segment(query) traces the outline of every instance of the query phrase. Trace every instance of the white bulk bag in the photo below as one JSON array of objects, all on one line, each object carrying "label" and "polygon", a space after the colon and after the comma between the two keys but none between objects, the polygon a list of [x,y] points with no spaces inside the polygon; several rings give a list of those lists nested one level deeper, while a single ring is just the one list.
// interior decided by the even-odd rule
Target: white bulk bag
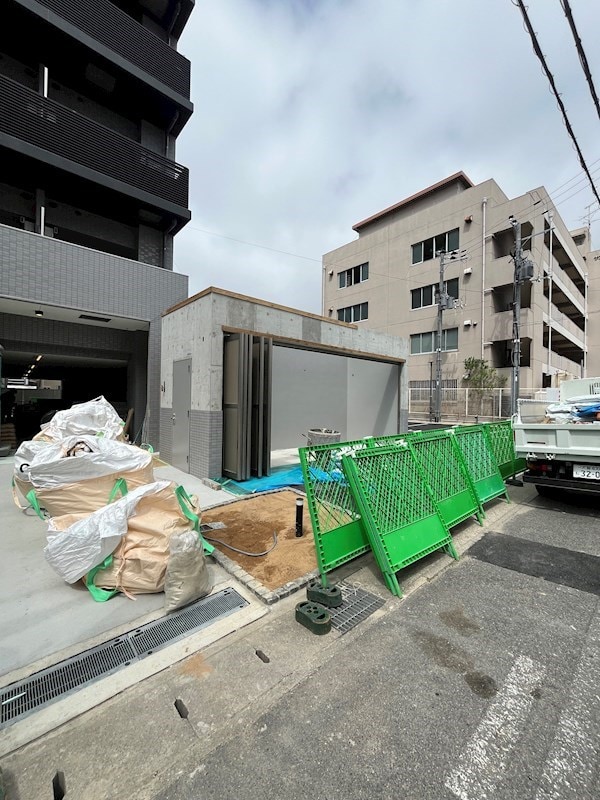
[{"label": "white bulk bag", "polygon": [[114,408],[102,395],[95,399],[84,403],[74,405],[69,409],[57,411],[51,421],[40,426],[44,435],[54,440],[59,440],[72,435],[80,436],[86,434],[101,435],[110,439],[122,438],[124,423]]},{"label": "white bulk bag", "polygon": [[[65,517],[50,520],[48,530],[48,543],[44,550],[45,558],[58,575],[68,583],[73,583],[80,579],[115,550],[128,530],[128,518],[133,515],[140,500],[147,495],[153,495],[171,485],[168,481],[158,481],[135,489],[113,503],[104,507],[81,519],[72,521]],[[66,528],[62,526],[70,522]]]}]

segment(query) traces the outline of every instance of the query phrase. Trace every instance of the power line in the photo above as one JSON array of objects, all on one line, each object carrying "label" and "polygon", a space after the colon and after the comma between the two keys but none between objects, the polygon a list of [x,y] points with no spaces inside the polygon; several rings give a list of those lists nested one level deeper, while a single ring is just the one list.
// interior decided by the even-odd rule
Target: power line
[{"label": "power line", "polygon": [[556,86],[554,78],[548,67],[545,57],[541,50],[535,31],[534,31],[526,9],[523,0],[518,0],[512,3],[520,8],[526,28],[531,40],[533,49],[542,66],[563,117],[563,121],[575,148],[581,165],[588,178],[589,182],[598,202],[600,202],[600,196],[595,186],[587,165],[568,117],[564,104]]},{"label": "power line", "polygon": [[582,42],[577,30],[570,5],[569,0],[560,0],[560,2],[570,27],[583,71],[587,81],[596,109],[599,119],[600,117],[600,102],[594,84],[586,55],[583,46]]}]

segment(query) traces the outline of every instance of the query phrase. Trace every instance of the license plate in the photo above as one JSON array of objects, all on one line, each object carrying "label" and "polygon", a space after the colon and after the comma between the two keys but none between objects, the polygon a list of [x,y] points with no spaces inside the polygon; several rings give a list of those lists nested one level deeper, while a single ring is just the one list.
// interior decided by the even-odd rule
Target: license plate
[{"label": "license plate", "polygon": [[585,465],[575,464],[573,467],[573,477],[600,481],[600,465]]}]

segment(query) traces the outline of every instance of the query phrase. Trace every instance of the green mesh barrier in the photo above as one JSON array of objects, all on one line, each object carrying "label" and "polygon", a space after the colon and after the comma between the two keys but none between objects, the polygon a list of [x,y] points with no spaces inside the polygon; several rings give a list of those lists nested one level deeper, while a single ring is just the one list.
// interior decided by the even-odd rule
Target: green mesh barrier
[{"label": "green mesh barrier", "polygon": [[323,586],[327,586],[326,573],[354,558],[369,551],[370,546],[360,519],[360,514],[342,468],[342,457],[367,447],[366,440],[311,446],[298,449],[313,532],[318,566]]},{"label": "green mesh barrier", "polygon": [[471,426],[458,426],[451,429],[455,437],[474,485],[480,503],[482,504],[498,496],[503,495],[509,500],[501,473],[481,424]]},{"label": "green mesh barrier", "polygon": [[472,516],[476,516],[479,524],[483,524],[484,514],[468,469],[454,435],[447,430],[436,430],[423,433],[411,439],[409,445],[414,452],[428,483],[443,519],[448,527],[451,528]]},{"label": "green mesh barrier", "polygon": [[504,479],[514,476],[525,469],[526,464],[525,459],[516,457],[514,446],[514,439],[511,419],[483,424],[483,429],[498,465],[501,474]]},{"label": "green mesh barrier", "polygon": [[452,557],[457,558],[449,531],[440,513],[424,474],[409,443],[388,448],[375,447],[342,456],[342,465],[357,505],[367,537],[386,583],[391,592],[397,596],[403,596],[395,574],[399,570],[435,551],[442,548]]}]

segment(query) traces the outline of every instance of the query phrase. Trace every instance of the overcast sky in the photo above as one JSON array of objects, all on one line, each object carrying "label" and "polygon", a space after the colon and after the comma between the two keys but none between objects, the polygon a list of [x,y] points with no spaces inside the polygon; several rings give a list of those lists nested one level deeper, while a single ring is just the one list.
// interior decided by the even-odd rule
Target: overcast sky
[{"label": "overcast sky", "polygon": [[[476,183],[493,177],[510,197],[544,184],[569,228],[578,227],[594,195],[585,180],[557,107],[522,24],[521,12],[508,0],[198,0],[178,48],[192,61],[192,97],[196,111],[178,141],[178,161],[190,167],[192,221],[176,238],[175,269],[190,276],[190,295],[210,285],[319,313],[321,298],[321,255],[355,238],[352,224],[461,169]],[[600,186],[600,124],[559,0],[528,0],[529,13],[587,162]],[[571,0],[571,8],[600,92],[600,3],[595,0]],[[591,230],[600,249],[600,221]]]}]

